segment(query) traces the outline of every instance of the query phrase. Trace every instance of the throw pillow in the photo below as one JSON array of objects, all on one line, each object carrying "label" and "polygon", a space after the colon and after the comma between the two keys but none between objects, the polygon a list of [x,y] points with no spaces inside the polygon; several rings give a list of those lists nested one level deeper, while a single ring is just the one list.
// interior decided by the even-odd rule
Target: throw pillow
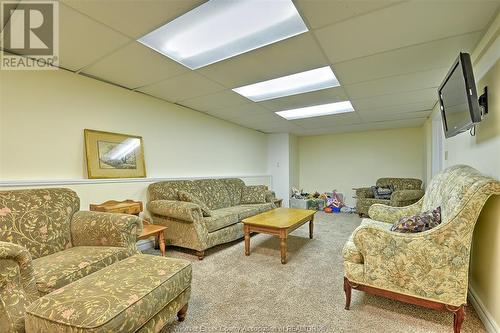
[{"label": "throw pillow", "polygon": [[251,204],[266,203],[266,198],[267,186],[258,185],[256,186],[245,186],[242,191],[241,202],[241,204]]},{"label": "throw pillow", "polygon": [[181,201],[190,202],[197,204],[200,208],[204,217],[208,217],[212,216],[209,207],[203,202],[190,193],[185,191],[178,191],[178,196]]},{"label": "throw pillow", "polygon": [[378,199],[383,199],[387,200],[391,198],[392,192],[394,192],[394,188],[393,185],[388,185],[390,186],[373,186],[371,187],[375,198]]},{"label": "throw pillow", "polygon": [[416,215],[407,217],[403,217],[392,226],[390,230],[402,233],[416,233],[421,232],[432,229],[437,226],[441,223],[441,207],[437,207],[437,208],[431,211],[427,211]]}]

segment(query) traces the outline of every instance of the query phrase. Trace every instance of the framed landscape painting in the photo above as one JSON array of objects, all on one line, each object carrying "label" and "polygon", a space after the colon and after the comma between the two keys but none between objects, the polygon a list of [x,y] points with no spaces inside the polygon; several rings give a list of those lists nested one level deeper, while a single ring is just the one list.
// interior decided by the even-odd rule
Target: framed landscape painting
[{"label": "framed landscape painting", "polygon": [[124,134],[114,133],[85,129],[84,132],[86,153],[88,178],[135,178],[146,177],[142,137]]}]

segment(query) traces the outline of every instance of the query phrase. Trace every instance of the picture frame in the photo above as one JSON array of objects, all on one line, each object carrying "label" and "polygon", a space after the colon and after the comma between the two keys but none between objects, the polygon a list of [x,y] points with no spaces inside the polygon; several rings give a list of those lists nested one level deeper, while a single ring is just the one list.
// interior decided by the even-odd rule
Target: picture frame
[{"label": "picture frame", "polygon": [[142,178],[146,177],[146,172],[144,156],[143,138],[139,136],[101,131],[88,129],[84,129],[84,136],[86,155],[87,170],[88,178],[94,179],[103,178]]}]

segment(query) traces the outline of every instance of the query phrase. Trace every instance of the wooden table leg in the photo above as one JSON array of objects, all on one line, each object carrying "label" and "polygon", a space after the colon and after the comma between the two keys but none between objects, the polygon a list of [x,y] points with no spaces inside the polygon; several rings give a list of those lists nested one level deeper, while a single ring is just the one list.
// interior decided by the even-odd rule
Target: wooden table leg
[{"label": "wooden table leg", "polygon": [[314,226],[313,222],[314,220],[314,216],[313,216],[310,221],[309,224],[309,238],[312,239],[313,239],[313,232]]},{"label": "wooden table leg", "polygon": [[287,262],[287,233],[282,231],[280,234],[280,242],[281,258],[281,262],[282,264],[286,264]]},{"label": "wooden table leg", "polygon": [[250,232],[249,227],[245,225],[244,227],[244,231],[245,247],[245,255],[248,256],[250,255]]},{"label": "wooden table leg", "polygon": [[164,231],[161,231],[158,236],[158,239],[160,251],[162,256],[165,256],[166,250],[165,246],[165,242]]}]

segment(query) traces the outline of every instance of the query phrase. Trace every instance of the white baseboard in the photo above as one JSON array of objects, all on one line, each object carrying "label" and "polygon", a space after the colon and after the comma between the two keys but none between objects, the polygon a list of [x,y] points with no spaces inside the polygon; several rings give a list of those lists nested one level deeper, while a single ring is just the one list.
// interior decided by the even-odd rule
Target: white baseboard
[{"label": "white baseboard", "polygon": [[150,239],[146,239],[144,240],[140,240],[137,242],[137,246],[140,251],[144,251],[149,249],[154,248],[154,241]]},{"label": "white baseboard", "polygon": [[500,328],[498,324],[489,312],[473,287],[469,284],[469,300],[472,305],[476,311],[479,317],[483,323],[488,333],[500,333]]}]

